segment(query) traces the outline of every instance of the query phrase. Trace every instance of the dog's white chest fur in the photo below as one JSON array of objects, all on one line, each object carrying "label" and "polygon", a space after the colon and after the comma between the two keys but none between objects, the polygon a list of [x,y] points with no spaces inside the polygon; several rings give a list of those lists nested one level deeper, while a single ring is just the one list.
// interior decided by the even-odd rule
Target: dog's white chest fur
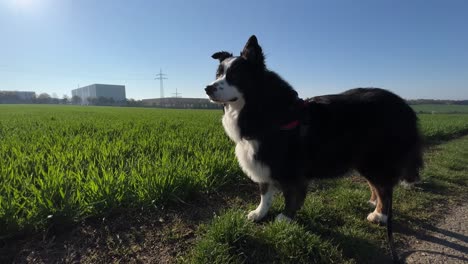
[{"label": "dog's white chest fur", "polygon": [[225,113],[222,119],[222,123],[226,133],[230,139],[237,143],[242,140],[241,139],[240,134],[240,129],[238,126],[238,119],[239,111],[233,107],[227,106],[225,108]]},{"label": "dog's white chest fur", "polygon": [[258,141],[254,140],[242,140],[237,143],[235,150],[236,156],[240,165],[242,169],[254,182],[261,183],[271,182],[270,173],[270,168],[258,160],[257,160],[255,156],[258,149],[259,145]]},{"label": "dog's white chest fur", "polygon": [[239,163],[244,173],[255,182],[262,183],[271,182],[270,173],[270,168],[255,158],[259,148],[259,142],[256,140],[250,140],[242,139],[240,135],[240,129],[238,126],[238,115],[243,106],[241,101],[241,105],[227,106],[222,121],[224,128],[227,134],[236,144],[235,152]]}]

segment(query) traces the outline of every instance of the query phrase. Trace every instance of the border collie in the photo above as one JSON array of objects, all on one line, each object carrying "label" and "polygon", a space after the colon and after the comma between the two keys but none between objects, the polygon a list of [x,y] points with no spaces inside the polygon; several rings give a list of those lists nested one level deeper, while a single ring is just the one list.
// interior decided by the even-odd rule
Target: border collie
[{"label": "border collie", "polygon": [[255,36],[251,35],[239,57],[225,51],[214,53],[211,57],[220,61],[216,74],[216,80],[204,89],[211,101],[224,105],[224,112],[222,123],[228,136],[236,144],[235,151],[239,163],[246,175],[259,185],[261,197],[259,206],[248,214],[248,219],[258,221],[265,217],[271,205],[274,194],[278,189],[283,193],[285,201],[284,211],[277,216],[277,220],[290,220],[302,206],[306,195],[309,181],[313,179],[330,178],[341,176],[352,170],[359,172],[367,180],[371,193],[370,202],[376,209],[366,217],[368,221],[387,224],[389,243],[391,239],[392,194],[394,186],[400,181],[413,183],[419,180],[419,171],[422,166],[421,136],[419,132],[417,116],[404,100],[389,91],[377,88],[357,88],[338,94],[319,96],[304,100],[300,99],[296,91],[276,73],[266,68],[264,55]]}]

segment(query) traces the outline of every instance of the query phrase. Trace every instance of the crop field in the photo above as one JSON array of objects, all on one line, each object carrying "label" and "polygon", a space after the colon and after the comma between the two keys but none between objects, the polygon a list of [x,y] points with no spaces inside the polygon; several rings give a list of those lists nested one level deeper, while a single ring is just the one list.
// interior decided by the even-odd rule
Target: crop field
[{"label": "crop field", "polygon": [[19,232],[36,230],[53,223],[72,223],[92,215],[103,214],[130,207],[157,206],[166,202],[181,200],[195,192],[204,192],[215,189],[234,175],[241,175],[230,144],[219,125],[220,111],[197,111],[115,108],[107,108],[44,106],[0,106],[0,194],[0,238]]},{"label": "crop field", "polygon": [[[195,195],[207,195],[236,182],[248,182],[241,172],[234,155],[234,146],[225,135],[220,121],[222,110],[170,110],[166,109],[29,105],[0,105],[0,239],[7,239],[39,232],[51,226],[72,226],[86,218],[118,213],[128,208],[142,208],[146,210],[158,210],[165,205],[182,203]],[[366,204],[369,197],[367,184],[352,177],[330,181],[321,181],[314,184],[304,207],[299,213],[297,223],[268,223],[256,224],[246,221],[245,215],[248,210],[256,207],[255,203],[229,209],[199,227],[192,249],[179,256],[179,261],[190,263],[238,263],[264,260],[270,263],[342,263],[367,262],[385,251],[384,228],[370,224],[363,220],[370,210]],[[429,162],[423,173],[427,188],[461,188],[467,184],[468,140],[460,141],[460,137],[468,134],[468,114],[419,114],[420,125],[427,143],[433,146],[443,144],[437,150],[429,151],[425,159]],[[404,190],[399,188],[396,193],[396,221],[417,222],[413,211],[418,211],[419,220],[431,218],[433,212],[422,209],[437,201],[441,201],[441,196],[431,196],[420,190]],[[281,209],[281,197],[277,197],[269,215],[270,221]]]},{"label": "crop field", "polygon": [[458,114],[438,114],[434,115],[430,114],[419,114],[420,124],[420,128],[424,136],[427,143],[432,143],[451,139],[456,138],[462,135],[468,134],[468,129],[467,125],[468,119],[468,115]]},{"label": "crop field", "polygon": [[422,104],[420,105],[412,105],[412,107],[416,112],[421,113],[427,113],[432,114],[432,113],[436,114],[453,113],[461,113],[468,114],[468,105],[447,105],[427,104]]}]

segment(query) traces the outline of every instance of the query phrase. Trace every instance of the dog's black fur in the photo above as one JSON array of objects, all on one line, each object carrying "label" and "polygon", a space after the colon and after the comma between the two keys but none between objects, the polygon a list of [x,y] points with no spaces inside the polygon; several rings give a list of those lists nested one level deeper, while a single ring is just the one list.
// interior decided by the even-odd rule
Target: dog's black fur
[{"label": "dog's black fur", "polygon": [[[391,204],[393,187],[402,179],[412,183],[419,179],[419,170],[422,165],[421,137],[418,128],[417,116],[404,100],[389,91],[377,88],[357,88],[338,94],[319,96],[302,101],[292,87],[275,73],[266,68],[263,52],[257,41],[256,36],[251,36],[240,56],[233,61],[226,75],[227,81],[238,89],[246,102],[239,114],[237,122],[242,140],[255,140],[260,143],[254,158],[266,165],[271,169],[271,177],[283,192],[286,202],[284,216],[293,217],[304,201],[308,183],[311,179],[330,178],[341,176],[354,169],[368,180],[369,184],[379,198],[381,213],[388,215],[390,225],[391,217]],[[214,53],[213,58],[222,61],[233,56],[226,52]],[[268,190],[268,182],[259,183],[262,194]],[[299,125],[285,129],[285,124],[298,120]],[[218,74],[223,71],[221,65]]]}]

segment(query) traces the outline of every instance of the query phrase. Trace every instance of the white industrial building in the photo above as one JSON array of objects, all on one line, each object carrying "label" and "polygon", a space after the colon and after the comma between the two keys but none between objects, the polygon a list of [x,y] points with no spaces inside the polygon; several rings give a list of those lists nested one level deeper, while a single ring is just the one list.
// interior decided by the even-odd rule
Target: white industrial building
[{"label": "white industrial building", "polygon": [[82,87],[72,90],[72,97],[77,96],[81,99],[81,104],[86,105],[90,104],[90,100],[102,98],[111,99],[117,104],[125,102],[126,98],[125,90],[125,86],[123,85],[96,84],[91,85]]}]

